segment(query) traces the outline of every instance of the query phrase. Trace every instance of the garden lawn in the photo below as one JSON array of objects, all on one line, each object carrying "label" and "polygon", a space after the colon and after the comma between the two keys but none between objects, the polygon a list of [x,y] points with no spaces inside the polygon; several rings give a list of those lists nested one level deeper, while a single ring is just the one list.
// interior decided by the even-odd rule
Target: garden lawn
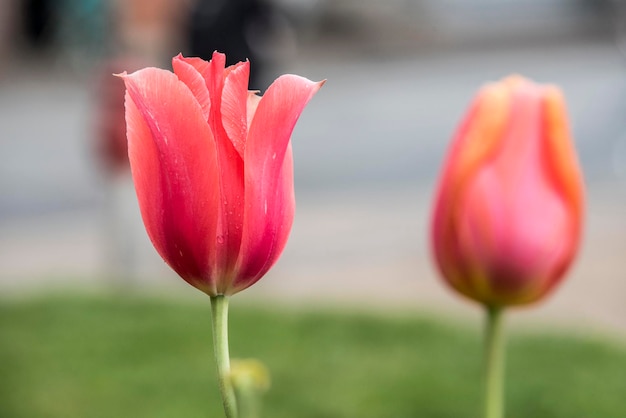
[{"label": "garden lawn", "polygon": [[[17,301],[0,301],[0,417],[5,418],[145,418],[189,418],[222,416],[213,360],[209,302],[130,297],[108,297],[66,296]],[[321,311],[253,307],[237,303],[236,296],[231,302],[231,352],[234,357],[256,357],[265,363],[272,372],[272,387],[265,399],[264,418],[403,418],[479,418],[482,399],[480,334],[474,329],[426,316],[385,317]],[[584,340],[555,333],[533,335],[509,333],[506,398],[508,418],[626,418],[626,348],[608,340]]]}]

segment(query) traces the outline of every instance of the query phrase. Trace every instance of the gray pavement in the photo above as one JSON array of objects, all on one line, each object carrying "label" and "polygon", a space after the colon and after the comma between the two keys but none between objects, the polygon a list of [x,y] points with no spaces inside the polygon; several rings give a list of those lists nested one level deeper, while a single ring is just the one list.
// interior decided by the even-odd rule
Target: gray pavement
[{"label": "gray pavement", "polygon": [[[306,109],[293,135],[298,211],[290,242],[279,264],[266,278],[240,296],[240,301],[259,300],[298,305],[310,303],[394,312],[410,309],[428,309],[459,317],[476,316],[479,310],[455,297],[440,283],[431,265],[427,239],[430,198],[443,154],[455,127],[479,84],[514,72],[561,85],[569,101],[573,129],[588,184],[588,213],[585,244],[569,279],[555,295],[539,307],[514,316],[525,322],[565,324],[581,330],[610,329],[626,337],[626,168],[626,75],[624,59],[610,43],[577,42],[564,45],[535,45],[505,49],[414,53],[404,56],[343,56],[336,51],[304,50],[280,70],[329,81]],[[129,181],[105,188],[91,154],[91,104],[88,77],[61,76],[48,80],[39,73],[19,74],[0,82],[0,294],[18,294],[54,289],[106,287],[112,274],[130,275],[135,289],[199,296],[173,275],[155,254],[142,229]]]}]

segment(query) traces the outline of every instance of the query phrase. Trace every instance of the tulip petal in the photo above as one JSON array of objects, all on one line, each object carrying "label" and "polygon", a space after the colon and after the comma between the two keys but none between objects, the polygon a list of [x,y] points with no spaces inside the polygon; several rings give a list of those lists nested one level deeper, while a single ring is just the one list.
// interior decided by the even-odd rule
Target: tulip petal
[{"label": "tulip petal", "polygon": [[545,166],[548,171],[556,189],[564,191],[568,203],[576,213],[577,220],[582,216],[583,204],[582,174],[578,164],[578,160],[572,142],[566,115],[565,101],[561,92],[555,87],[550,86],[546,89],[544,101],[545,128],[546,136],[544,140],[545,148],[544,152],[545,158]]},{"label": "tulip petal", "polygon": [[[208,88],[211,95],[211,100],[214,104],[214,115],[218,115],[221,110],[221,99],[225,75],[224,73],[225,69],[226,58],[224,54],[215,51],[212,56],[212,59],[209,61],[207,69],[202,73]],[[218,121],[221,125],[221,120]]]},{"label": "tulip petal", "polygon": [[436,199],[436,208],[434,214],[432,236],[437,262],[445,276],[457,289],[465,285],[459,272],[471,267],[462,265],[458,244],[454,238],[457,234],[454,218],[458,206],[459,192],[483,162],[492,157],[502,143],[501,139],[511,111],[511,99],[507,87],[499,84],[491,84],[484,87],[474,99],[469,112],[463,121],[452,142],[452,147],[446,160]]},{"label": "tulip petal", "polygon": [[[217,230],[218,244],[216,258],[220,264],[218,270],[231,272],[237,260],[241,244],[243,218],[244,186],[244,175],[243,160],[237,149],[224,128],[222,114],[222,97],[224,85],[224,77],[235,71],[238,65],[225,68],[225,55],[215,51],[211,61],[207,62],[198,58],[190,58],[180,57],[180,61],[192,66],[203,78],[210,97],[210,106],[208,122],[217,146],[218,171],[220,176],[219,188],[220,212]],[[232,277],[222,277],[218,284],[218,294],[224,294],[229,287]]]},{"label": "tulip petal", "polygon": [[217,220],[215,213],[219,211],[219,191],[218,165],[214,138],[206,122],[201,107],[186,85],[170,72],[153,68],[148,68],[123,77],[127,88],[126,101],[126,117],[128,129],[129,157],[142,217],[148,233],[156,249],[166,262],[186,281],[209,294],[215,294],[215,282],[213,278],[221,272],[214,272]]},{"label": "tulip petal", "polygon": [[488,167],[480,171],[468,187],[461,205],[464,209],[459,215],[457,223],[459,244],[462,256],[473,272],[465,278],[471,285],[474,298],[490,304],[516,304],[545,293],[548,278],[552,276],[552,267],[564,257],[567,244],[561,239],[568,234],[568,217],[561,199],[539,177],[540,173],[529,171],[517,174],[518,181],[511,184],[496,167]]},{"label": "tulip petal", "polygon": [[[224,82],[225,60],[225,55],[216,51],[213,53],[212,60],[208,62],[196,57],[184,57],[180,55],[176,58],[179,62],[185,63],[193,67],[203,78],[208,91],[211,105],[210,114],[211,118],[219,119],[219,123],[221,126],[221,119],[220,115],[221,109],[221,99]],[[214,120],[211,120],[209,124],[214,128]]]},{"label": "tulip petal", "polygon": [[473,108],[453,142],[454,146],[450,159],[456,163],[448,168],[453,171],[450,175],[455,187],[463,186],[459,183],[471,177],[472,171],[476,169],[488,158],[496,152],[501,142],[502,135],[507,126],[508,117],[511,111],[511,101],[509,93],[505,86],[493,84],[484,87],[475,100]]},{"label": "tulip petal", "polygon": [[205,79],[205,83],[209,76],[208,74],[212,71],[211,67],[210,62],[197,57],[185,57],[180,54],[175,58],[178,60],[192,66]]},{"label": "tulip petal", "polygon": [[180,54],[172,59],[172,63],[173,69],[178,78],[185,83],[201,106],[204,117],[208,121],[210,109],[210,99],[208,90],[204,79],[195,67],[189,63]]},{"label": "tulip petal", "polygon": [[270,251],[263,257],[266,257],[263,267],[252,275],[241,274],[233,284],[233,293],[239,292],[252,285],[262,278],[265,274],[277,261],[286,245],[294,219],[295,211],[294,176],[293,175],[293,157],[291,144],[290,143],[284,157],[283,166],[280,173],[280,179],[276,194],[276,208],[275,219],[280,221],[268,226],[275,227],[273,242]]},{"label": "tulip petal", "polygon": [[275,246],[280,245],[277,241],[284,221],[280,216],[285,201],[290,199],[281,184],[285,181],[282,177],[285,156],[295,124],[307,103],[323,84],[323,82],[316,83],[296,75],[285,75],[278,78],[268,89],[260,101],[249,129],[245,150],[245,207],[242,246],[238,263],[238,269],[243,281],[254,279],[267,270],[273,261],[271,255],[275,253]]},{"label": "tulip petal", "polygon": [[249,62],[246,61],[234,66],[225,79],[222,97],[222,104],[221,113],[223,126],[231,142],[241,157],[243,158],[248,126],[247,112],[249,69]]}]

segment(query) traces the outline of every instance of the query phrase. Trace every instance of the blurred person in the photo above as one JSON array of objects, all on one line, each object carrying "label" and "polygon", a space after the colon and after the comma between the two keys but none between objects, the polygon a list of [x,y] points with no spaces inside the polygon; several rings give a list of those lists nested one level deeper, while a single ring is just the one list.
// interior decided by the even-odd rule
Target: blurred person
[{"label": "blurred person", "polygon": [[626,56],[626,0],[611,0],[611,14],[612,22],[614,29],[614,33],[616,41],[617,46],[622,54]]},{"label": "blurred person", "polygon": [[113,75],[125,71],[132,72],[145,66],[145,62],[140,59],[119,54],[120,55],[104,61],[96,72],[94,83],[93,126],[93,141],[92,148],[101,173],[103,195],[101,236],[103,260],[103,272],[107,279],[115,280],[116,284],[124,286],[132,280],[136,269],[136,243],[131,232],[135,220],[131,213],[137,209],[128,202],[134,202],[127,147],[124,98],[125,94],[124,82]]},{"label": "blurred person", "polygon": [[17,34],[18,25],[15,24],[18,19],[17,0],[6,0],[1,2],[0,3],[0,77],[8,62],[12,47]]},{"label": "blurred person", "polygon": [[59,3],[53,0],[23,0],[21,13],[22,23],[22,28],[25,40],[28,46],[36,50],[43,50],[50,47],[58,30],[57,24],[58,22],[58,15]]},{"label": "blurred person", "polygon": [[94,98],[96,153],[103,171],[106,175],[111,177],[127,175],[129,166],[127,154],[124,97],[125,92],[124,83],[113,75],[126,71],[131,73],[141,68],[151,66],[161,66],[179,52],[181,47],[182,19],[187,10],[186,2],[178,0],[112,0],[107,11],[108,19],[108,37],[107,42],[108,57],[102,60],[96,71]]},{"label": "blurred person", "polygon": [[267,39],[271,38],[283,21],[279,16],[277,9],[269,1],[259,0],[196,0],[192,6],[187,31],[188,50],[186,52],[191,56],[196,56],[206,60],[211,59],[212,53],[217,50],[226,54],[227,58],[227,65],[232,65],[238,62],[248,60],[252,62],[250,70],[250,89],[264,89],[267,83],[263,82],[263,75],[269,65],[274,54],[264,49],[271,49],[266,46]]},{"label": "blurred person", "polygon": [[177,0],[113,0],[107,3],[106,17],[107,29],[106,49],[108,53],[95,70],[93,98],[93,142],[92,147],[101,174],[103,194],[101,240],[103,245],[104,275],[123,286],[128,285],[136,272],[137,242],[132,232],[134,225],[140,222],[132,185],[127,149],[124,97],[125,90],[123,81],[113,75],[126,71],[130,73],[146,66],[162,66],[181,50],[182,17],[187,13],[186,2]]},{"label": "blurred person", "polygon": [[183,45],[185,19],[189,11],[189,0],[112,0],[111,30],[116,38],[116,46],[118,50],[158,66],[169,65],[169,59],[180,52]]},{"label": "blurred person", "polygon": [[62,68],[72,67],[79,72],[89,71],[94,63],[103,55],[106,36],[106,11],[109,1],[105,0],[58,0],[54,3],[59,4],[58,27],[58,42],[61,49],[59,60]]},{"label": "blurred person", "polygon": [[124,98],[125,92],[124,83],[113,75],[126,71],[130,73],[146,66],[142,60],[131,57],[121,56],[103,62],[98,72],[95,84],[95,152],[103,172],[112,177],[127,175],[129,168],[126,133]]}]

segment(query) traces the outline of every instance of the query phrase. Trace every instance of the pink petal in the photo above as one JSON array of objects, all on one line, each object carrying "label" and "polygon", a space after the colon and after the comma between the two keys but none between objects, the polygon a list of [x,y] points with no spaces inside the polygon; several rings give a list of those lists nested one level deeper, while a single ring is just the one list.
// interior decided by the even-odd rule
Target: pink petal
[{"label": "pink petal", "polygon": [[[209,94],[211,104],[209,113],[208,122],[216,144],[220,180],[218,189],[220,205],[220,214],[217,227],[218,245],[216,249],[216,259],[221,263],[218,270],[226,272],[232,271],[237,260],[241,246],[241,242],[244,207],[244,176],[243,159],[229,138],[222,121],[221,108],[225,69],[225,55],[215,52],[210,62],[195,58],[180,57],[180,61],[190,65],[202,75]],[[225,274],[218,284],[217,290],[219,294],[226,293],[233,278]],[[230,67],[229,71],[236,69]]]},{"label": "pink petal", "polygon": [[210,100],[209,93],[205,81],[200,72],[183,57],[180,54],[172,59],[172,65],[175,73],[180,80],[185,83],[201,106],[204,117],[208,121],[210,109]]},{"label": "pink petal", "polygon": [[180,54],[175,58],[192,66],[205,79],[205,83],[208,76],[208,74],[211,70],[211,66],[210,62],[197,57],[185,57]]},{"label": "pink petal", "polygon": [[221,98],[224,81],[224,74],[226,58],[225,54],[214,52],[208,68],[203,74],[211,96],[212,103],[215,103],[215,114],[219,114],[221,110]]},{"label": "pink petal", "polygon": [[282,174],[286,152],[295,123],[308,102],[324,83],[316,83],[296,75],[284,75],[277,79],[269,88],[259,103],[250,127],[245,149],[245,201],[244,228],[241,252],[237,263],[241,278],[254,278],[266,270],[271,263],[281,228],[286,225],[285,213],[282,207],[288,199],[285,195],[284,179]]},{"label": "pink petal", "polygon": [[[521,176],[515,184],[502,180],[501,174],[493,169],[484,169],[467,189],[467,199],[462,203],[463,209],[459,214],[458,225],[459,244],[467,265],[474,265],[483,273],[477,275],[489,278],[483,297],[486,302],[520,303],[524,299],[545,293],[548,281],[552,276],[554,266],[566,256],[568,217],[561,199],[544,182],[540,181],[531,173]],[[512,185],[516,191],[509,190]],[[468,280],[476,279],[468,276]]]},{"label": "pink petal", "polygon": [[[267,238],[272,240],[263,245],[269,247],[269,251],[254,255],[259,260],[250,260],[252,264],[264,265],[252,275],[239,274],[237,279],[233,284],[233,293],[239,292],[252,285],[262,278],[265,274],[276,262],[280,256],[287,242],[293,222],[295,213],[295,199],[293,177],[293,157],[290,143],[286,151],[277,191],[275,205],[277,208],[278,213],[275,214],[275,218],[279,222],[266,224]],[[274,232],[271,228],[275,228]]]},{"label": "pink petal", "polygon": [[225,64],[226,58],[224,54],[214,51],[211,61],[206,61],[196,57],[186,57],[178,56],[178,60],[194,67],[204,80],[209,93],[211,105],[211,116],[215,117],[220,114],[221,104],[221,98],[224,81]]},{"label": "pink petal", "polygon": [[225,79],[222,95],[222,105],[221,109],[223,126],[231,142],[241,157],[243,158],[246,139],[248,129],[247,112],[249,71],[249,62],[246,61],[234,66]]},{"label": "pink petal", "polygon": [[[184,57],[180,55],[174,59],[178,61],[192,66],[203,78],[208,91],[211,105],[211,118],[215,118],[220,116],[221,108],[221,99],[224,82],[225,60],[225,55],[214,51],[212,61],[206,61],[196,57]],[[213,125],[213,121],[210,121],[210,125]],[[218,122],[221,124],[221,120]]]},{"label": "pink petal", "polygon": [[129,158],[143,220],[154,246],[167,263],[185,280],[209,294],[215,294],[216,288],[214,267],[216,258],[215,243],[216,238],[219,182],[214,138],[205,120],[201,107],[186,85],[170,72],[153,68],[148,68],[123,77],[127,88],[126,101],[126,119],[128,128]]}]

